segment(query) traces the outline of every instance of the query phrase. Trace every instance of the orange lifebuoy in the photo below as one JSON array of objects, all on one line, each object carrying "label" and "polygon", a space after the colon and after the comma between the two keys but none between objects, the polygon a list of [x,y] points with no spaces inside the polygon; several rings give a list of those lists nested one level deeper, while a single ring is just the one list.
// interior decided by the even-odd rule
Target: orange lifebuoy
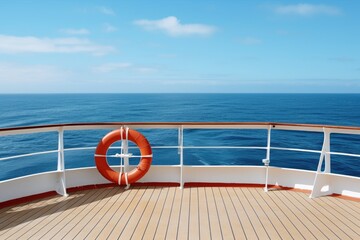
[{"label": "orange lifebuoy", "polygon": [[[132,129],[128,129],[127,135],[126,132],[121,130],[115,130],[109,133],[105,136],[101,140],[98,145],[95,152],[95,158],[96,166],[101,175],[110,181],[119,184],[119,185],[127,183],[129,184],[137,181],[145,175],[148,171],[150,167],[152,160],[152,150],[150,145],[146,138],[140,133]],[[120,175],[120,173],[115,171],[108,166],[106,155],[109,148],[113,143],[117,141],[127,139],[133,142],[140,148],[141,159],[137,167],[128,173]]]}]

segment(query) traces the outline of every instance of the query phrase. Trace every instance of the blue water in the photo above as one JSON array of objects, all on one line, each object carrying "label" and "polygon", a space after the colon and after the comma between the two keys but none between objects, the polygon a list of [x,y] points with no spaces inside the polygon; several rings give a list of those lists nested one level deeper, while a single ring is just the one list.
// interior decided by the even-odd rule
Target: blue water
[{"label": "blue water", "polygon": [[[82,122],[232,122],[278,122],[360,126],[360,94],[354,94],[42,94],[36,95],[26,94],[0,95],[0,128],[19,126]],[[185,145],[190,146],[266,146],[266,130],[185,130],[184,135]],[[214,150],[184,149],[184,164],[209,165],[262,165],[261,161],[265,156],[265,150],[238,150],[230,149]],[[15,155],[57,149],[57,132],[0,137],[0,158]],[[26,174],[55,170],[57,166],[57,153],[0,161],[0,180],[8,179]],[[320,133],[314,133],[273,130],[271,146],[320,150],[324,136]],[[271,150],[271,165],[276,166],[315,170],[319,159],[319,153],[303,153],[275,150]],[[96,146],[98,141],[110,130],[88,130],[84,131],[65,131],[65,148]],[[360,154],[360,136],[354,135],[332,134],[331,151]],[[360,158],[352,157],[332,156],[332,172],[351,175],[360,176]],[[148,130],[140,129],[153,146],[177,145],[177,130]],[[86,151],[69,151],[65,152],[66,168],[94,166],[93,150]],[[179,164],[179,156],[176,149],[155,149],[154,154],[154,164]],[[114,159],[110,163],[119,164]]]}]

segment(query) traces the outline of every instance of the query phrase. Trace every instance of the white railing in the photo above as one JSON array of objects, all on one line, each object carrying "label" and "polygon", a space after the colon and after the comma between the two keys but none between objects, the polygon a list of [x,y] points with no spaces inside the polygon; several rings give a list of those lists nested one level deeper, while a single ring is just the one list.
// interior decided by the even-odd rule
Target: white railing
[{"label": "white railing", "polygon": [[[178,129],[178,146],[154,146],[153,149],[178,149],[179,159],[179,164],[175,167],[180,167],[180,179],[179,181],[181,188],[184,183],[183,175],[184,167],[184,149],[252,149],[267,150],[263,161],[265,168],[265,191],[269,190],[268,189],[269,169],[271,157],[271,150],[289,151],[315,153],[320,154],[317,170],[312,189],[311,197],[315,197],[324,195],[328,192],[323,191],[324,186],[331,185],[323,176],[331,173],[331,155],[335,155],[355,157],[360,157],[360,154],[356,154],[330,151],[330,142],[332,133],[349,134],[356,134],[360,135],[360,128],[354,127],[331,126],[296,124],[270,123],[92,123],[87,124],[69,124],[14,128],[0,129],[0,136],[37,133],[42,132],[58,132],[58,150],[45,151],[0,158],[0,161],[8,160],[51,153],[58,153],[57,168],[57,192],[62,195],[67,195],[66,188],[66,173],[64,151],[74,151],[95,149],[95,147],[64,148],[64,132],[71,130],[116,129],[125,126],[132,128],[151,129]],[[266,146],[184,146],[184,129],[251,129],[258,130],[262,129],[267,131],[267,142]],[[275,130],[295,131],[322,132],[324,135],[322,150],[317,150],[294,148],[271,147],[271,133]],[[324,162],[324,171],[321,170]]]}]

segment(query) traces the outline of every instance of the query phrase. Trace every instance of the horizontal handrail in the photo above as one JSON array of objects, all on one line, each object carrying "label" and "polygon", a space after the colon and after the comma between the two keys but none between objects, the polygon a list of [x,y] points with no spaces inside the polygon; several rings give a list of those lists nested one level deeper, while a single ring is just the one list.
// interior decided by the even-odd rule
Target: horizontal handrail
[{"label": "horizontal handrail", "polygon": [[[22,134],[28,134],[38,132],[54,132],[80,130],[95,130],[113,128],[119,128],[123,126],[127,126],[135,128],[158,129],[170,128],[171,129],[240,129],[267,130],[271,129],[275,130],[296,131],[303,131],[324,132],[333,133],[360,134],[360,127],[319,125],[309,124],[277,123],[270,122],[113,122],[109,123],[80,123],[56,124],[37,126],[32,126],[5,128],[0,128],[0,136]],[[244,149],[273,150],[290,151],[305,152],[321,154],[321,150],[290,148],[267,146],[199,146],[185,145],[170,146],[151,146],[155,149]],[[52,150],[50,151],[38,152],[0,158],[0,160],[6,160],[37,155],[60,152],[58,150]],[[360,157],[360,155],[342,152],[337,152],[323,151],[324,154],[337,155],[356,157]],[[76,148],[63,148],[63,151],[92,150],[97,147],[78,147]],[[119,149],[122,147],[110,147],[115,149]],[[136,146],[128,148],[136,148]]]},{"label": "horizontal handrail", "polygon": [[[70,131],[93,130],[117,129],[124,127],[129,127],[137,129],[172,129],[177,130],[178,144],[152,146],[153,149],[176,149],[179,155],[179,165],[174,165],[180,167],[180,186],[184,185],[183,172],[184,166],[194,166],[184,164],[184,150],[189,149],[245,149],[266,150],[266,154],[262,160],[266,170],[265,183],[265,191],[267,191],[267,187],[270,161],[270,151],[276,150],[281,151],[288,151],[314,153],[320,155],[312,192],[311,196],[314,197],[324,194],[321,190],[325,183],[321,178],[322,174],[331,174],[331,155],[337,155],[355,157],[360,157],[360,154],[337,152],[330,152],[330,134],[334,133],[345,134],[356,134],[360,135],[360,127],[323,125],[286,123],[262,122],[113,122],[109,123],[80,123],[58,124],[35,126],[0,128],[0,136],[16,135],[21,134],[29,134],[45,132],[54,132],[58,134],[58,149],[54,150],[24,154],[0,158],[0,161],[51,153],[58,153],[57,182],[57,187],[56,191],[62,195],[66,195],[66,169],[64,163],[64,152],[86,150],[96,150],[95,146],[64,148],[64,131]],[[210,146],[184,145],[184,138],[188,133],[184,134],[184,130],[192,131],[190,130],[261,130],[267,132],[267,141],[265,146],[241,146],[227,145]],[[286,131],[298,131],[320,133],[324,134],[323,146],[320,150],[310,149],[279,147],[271,146],[271,132],[275,130]],[[145,157],[140,155],[132,155],[127,152],[127,149],[133,149],[138,147],[126,145],[109,147],[112,149],[125,149],[124,153],[112,155],[110,154],[105,156],[112,157],[119,157],[127,159],[134,157]],[[129,166],[129,162],[124,162],[123,167]],[[324,162],[324,170],[321,170]]]},{"label": "horizontal handrail", "polygon": [[316,153],[321,153],[321,150],[314,150],[306,149],[292,148],[288,148],[274,147],[270,147],[271,150],[276,150],[291,151],[303,152]]},{"label": "horizontal handrail", "polygon": [[0,135],[6,135],[28,133],[59,131],[60,127],[64,130],[80,130],[103,129],[115,128],[123,126],[127,126],[135,128],[177,128],[181,126],[185,129],[245,129],[249,128],[254,129],[267,129],[269,126],[274,129],[300,131],[305,131],[322,132],[324,128],[328,129],[331,133],[360,134],[360,127],[350,126],[321,125],[315,124],[280,123],[276,122],[106,122],[101,123],[77,123],[55,124],[32,126],[11,127],[5,128],[0,128]]},{"label": "horizontal handrail", "polygon": [[56,150],[51,150],[49,151],[36,152],[32,153],[24,154],[12,156],[0,158],[0,161],[13,159],[17,158],[26,157],[38,155],[53,153],[57,153],[60,151]]}]

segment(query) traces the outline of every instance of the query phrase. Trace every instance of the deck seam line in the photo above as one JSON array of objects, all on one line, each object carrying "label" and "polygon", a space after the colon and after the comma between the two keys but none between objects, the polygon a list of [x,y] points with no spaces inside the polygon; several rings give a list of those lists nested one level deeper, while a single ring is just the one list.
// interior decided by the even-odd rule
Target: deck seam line
[{"label": "deck seam line", "polygon": [[[257,213],[254,209],[254,208],[251,203],[249,199],[248,198],[247,194],[244,192],[243,188],[240,188],[239,190],[244,197],[245,201],[247,202],[250,207],[252,211],[255,215],[258,222],[261,224],[262,228],[269,239],[269,235],[267,231],[266,230],[265,226],[264,226],[262,221],[260,219]],[[247,190],[247,187],[246,188]]]},{"label": "deck seam line", "polygon": [[253,205],[252,205],[248,195],[250,194],[251,196],[251,192],[247,189],[249,188],[244,188],[250,193],[248,194],[247,195],[244,191],[244,189],[241,189],[242,192],[246,199],[248,203],[251,207],[257,218],[264,230],[268,238],[270,239],[270,236],[261,218],[260,218],[258,213],[257,210],[256,211]]},{"label": "deck seam line", "polygon": [[[29,219],[33,215],[41,211],[41,206],[45,204],[46,205],[50,204],[48,203],[53,203],[57,202],[60,198],[54,199],[50,197],[44,201],[41,201],[41,200],[33,204],[32,204],[24,209],[25,210],[31,209],[35,207],[36,208],[40,207],[38,208],[35,213],[29,216],[25,216],[27,217],[23,220]],[[1,223],[0,221],[0,229],[6,228],[7,226],[16,221],[20,218],[16,217],[19,215],[21,215],[21,211],[17,212],[16,213],[16,214],[12,216],[8,216],[10,217],[7,219],[5,218]],[[8,220],[11,219],[13,219],[9,222],[7,222],[7,224],[3,226],[1,226],[1,224],[2,224]],[[6,231],[0,234],[0,236],[5,234],[5,233],[10,230],[6,230]],[[11,210],[11,207],[10,208]]]},{"label": "deck seam line", "polygon": [[[175,199],[176,194],[176,190],[175,189],[172,201],[170,213],[169,215],[167,228],[165,234],[165,240],[166,238],[168,233],[169,225],[170,220],[173,213],[173,207]],[[156,237],[156,232],[155,235]]]},{"label": "deck seam line", "polygon": [[235,234],[232,226],[230,217],[229,216],[228,210],[224,201],[224,198],[222,192],[221,193],[220,188],[218,188],[218,190],[222,200],[226,213],[229,223],[232,233],[232,234],[235,240]]},{"label": "deck seam line", "polygon": [[[126,197],[121,205],[119,205],[118,209],[114,212],[112,216],[107,222],[108,224],[115,215],[117,211],[118,212],[123,204],[130,194],[130,192]],[[118,219],[114,225],[115,227],[121,219],[124,214],[128,208],[129,206],[129,204],[124,207],[126,207],[124,211],[121,212],[121,216]],[[136,191],[133,195],[130,201],[130,202],[134,199],[138,192],[140,188],[134,188],[132,189],[130,188],[129,190],[134,190],[136,189]],[[106,224],[103,228],[101,232],[100,231],[98,235],[97,236],[98,239],[100,235],[106,227],[108,225]],[[107,239],[108,239],[114,229],[114,227],[113,227],[106,238]]]},{"label": "deck seam line", "polygon": [[[117,239],[119,239],[121,235],[125,229],[127,225],[132,217],[133,213],[137,210],[136,209],[141,201],[141,200],[143,197],[148,187],[142,187],[139,189],[144,189],[144,190],[140,197],[131,213],[124,226],[124,227],[120,233]],[[108,237],[109,239],[109,237],[112,233],[116,226],[117,225],[115,225],[111,233]],[[122,216],[121,219],[123,216],[122,214]]]},{"label": "deck seam line", "polygon": [[[298,204],[302,205],[305,209],[311,213],[313,217],[317,219],[318,222],[324,226],[324,228],[328,229],[331,232],[337,237],[340,239],[341,239],[335,231],[334,231],[330,228],[320,219],[317,214],[321,215],[325,218],[330,222],[333,222],[321,212],[317,209],[310,203],[307,204],[311,205],[317,212],[318,213],[316,214],[313,213],[315,212],[308,208],[308,206],[304,205],[302,201],[301,201],[293,195],[296,195],[300,197],[298,198],[302,198],[301,194],[298,194],[294,192],[291,196],[293,197],[291,198],[296,200]],[[322,230],[317,227],[322,234],[326,236],[325,237],[329,239],[329,238]],[[312,220],[313,225],[318,226]]]},{"label": "deck seam line", "polygon": [[[24,209],[25,211],[29,209],[31,210],[32,207],[39,208],[35,210],[37,211],[36,212],[30,215],[30,212],[29,212],[24,215],[28,215],[30,216],[26,216],[20,224],[24,223],[29,219],[33,217],[33,215],[37,214],[42,211],[42,207],[46,207],[48,204],[52,204],[57,202],[60,199],[54,199],[50,198],[52,199],[48,199],[44,202],[39,201],[36,205],[34,205],[31,207]],[[12,229],[14,228],[7,228],[8,226],[17,221],[19,221],[19,217],[15,217],[18,215],[20,215],[20,219],[22,217],[21,214],[21,212],[16,212],[16,214],[12,216],[9,216],[9,219],[15,218],[14,219],[6,224],[7,225],[1,226],[0,230],[1,229],[7,229],[5,230],[1,230],[0,236],[3,236]],[[34,220],[31,220],[24,225],[25,226],[26,226],[32,222]],[[6,222],[6,218],[5,220],[1,223],[5,223]],[[9,235],[11,236],[16,233],[16,232]],[[17,226],[16,224],[15,228]]]},{"label": "deck seam line", "polygon": [[[107,205],[108,203],[115,195],[112,195],[117,192],[117,190],[116,188],[112,188],[114,189],[110,190],[106,196],[103,197],[111,196],[111,195],[113,196],[107,199],[107,200],[99,210],[91,215],[89,220],[87,222],[73,238],[75,238],[82,232],[85,227],[86,229],[86,225],[90,223],[94,218],[103,208],[103,207]],[[83,218],[65,235],[64,236],[64,237],[70,233],[76,226],[78,224],[84,220],[84,218]],[[93,209],[103,201],[105,199],[101,199],[93,208]],[[104,213],[102,216],[103,216],[106,214]]]},{"label": "deck seam line", "polygon": [[[60,206],[60,207],[55,205],[49,209],[49,210],[45,212],[44,214],[50,212],[50,210],[53,211],[54,211],[55,208],[55,212],[48,215],[44,217],[45,218],[41,220],[38,224],[39,224],[44,221],[48,219],[52,214],[56,213],[56,211],[64,207],[65,207],[66,203],[64,201],[68,200],[66,199],[61,199],[63,200],[58,203]],[[22,237],[23,235],[27,233],[28,232],[24,232],[23,234],[17,237],[18,238]],[[79,199],[78,199],[73,203],[72,204],[72,205],[76,203]],[[75,199],[75,196],[74,198],[70,198],[70,201]],[[38,232],[38,231],[36,232],[32,235],[29,237],[31,237]],[[35,220],[37,219],[35,219],[33,220],[28,224],[30,224]],[[65,203],[61,205],[60,205],[61,203]]]},{"label": "deck seam line", "polygon": [[[279,222],[283,227],[292,239],[294,239],[293,237],[286,226],[284,224],[279,217],[275,212],[272,207],[271,207],[263,196],[258,192],[257,191],[257,195],[260,196],[260,197],[267,206],[272,212],[275,217],[276,217]],[[281,235],[279,234],[281,239],[283,239]],[[292,222],[288,219],[290,223]],[[268,197],[271,198],[271,196]],[[266,194],[268,194],[267,192]]]},{"label": "deck seam line", "polygon": [[[345,219],[353,224],[358,228],[359,228],[360,228],[360,226],[360,224],[359,226],[356,222],[355,224],[355,221],[351,221],[346,215],[344,215],[335,208],[334,209],[333,207],[334,211],[336,211],[338,215],[340,215]],[[328,202],[324,201],[324,199],[319,198],[319,202],[320,201],[324,204],[328,206],[330,208],[332,208],[332,207]],[[356,220],[359,220],[356,218],[355,216]],[[359,233],[360,231],[360,229],[359,229]],[[350,215],[352,216],[351,213]],[[346,225],[348,225],[347,223]]]},{"label": "deck seam line", "polygon": [[219,224],[221,233],[222,239],[224,239],[222,226],[221,225],[220,223],[219,212],[216,199],[214,194],[214,190],[212,186],[211,189],[214,200],[215,206],[216,207],[217,219],[219,220]]},{"label": "deck seam line", "polygon": [[[74,204],[78,204],[80,202],[84,202],[88,199],[86,198],[84,199],[80,198],[79,199],[75,199],[77,200],[71,204],[70,207],[76,205]],[[42,230],[41,228],[40,230],[31,235],[29,238],[34,238],[34,236],[38,234],[38,232]],[[46,234],[53,229],[53,227],[52,227],[47,231],[41,236],[47,235]],[[58,215],[60,216],[69,208],[67,208]],[[67,213],[69,214],[72,212],[70,211]],[[46,218],[50,217],[51,216],[47,216]],[[76,209],[71,210],[73,211]],[[61,206],[60,209],[62,208]],[[60,222],[62,221],[61,219]],[[84,195],[85,197],[85,194]]]},{"label": "deck seam line", "polygon": [[[356,234],[351,228],[346,225],[348,224],[346,224],[342,221],[336,216],[329,211],[328,211],[325,209],[324,209],[322,205],[318,203],[319,202],[315,200],[314,202],[322,209],[329,215],[333,216],[334,217],[340,222],[344,224],[344,226],[347,226],[345,227],[350,228],[348,229]],[[342,229],[343,228],[338,227],[342,232],[350,238],[352,237],[348,235],[347,232]],[[333,222],[331,221],[333,220],[331,220],[327,217],[329,221]],[[322,215],[326,216],[325,214]]]},{"label": "deck seam line", "polygon": [[[328,221],[334,224],[334,226],[334,227],[338,229],[351,239],[347,234],[343,232],[339,226],[333,223],[333,222],[325,213],[321,211],[312,204],[309,203],[310,207],[311,205],[317,213],[316,215],[314,212],[314,211],[309,209],[308,206],[306,206],[300,202],[301,206],[302,205],[312,213],[314,217],[318,219],[318,221],[322,223],[323,222],[320,218],[319,220],[318,214],[322,215]],[[333,231],[333,229],[329,227],[327,227],[325,223],[323,223],[328,230],[329,230],[336,236],[340,239],[342,238],[337,234],[337,231]],[[297,192],[293,192],[294,195],[299,196],[301,197],[299,193]],[[314,200],[313,203],[316,202],[316,199],[312,199]]]},{"label": "deck seam line", "polygon": [[[351,207],[348,206],[348,204],[343,204],[345,203],[340,204],[340,201],[335,200],[335,202],[333,197],[328,197],[329,201],[336,205],[337,207],[341,209],[348,214],[355,218],[359,221],[360,221],[360,216],[358,219],[358,217],[353,215],[353,211],[354,212]],[[351,209],[351,211],[347,210],[350,209]]]},{"label": "deck seam line", "polygon": [[[86,210],[87,211],[91,210],[97,205],[98,205],[101,200],[103,200],[103,197],[105,197],[110,193],[106,192],[106,188],[103,192],[96,197],[95,198],[94,200],[98,202],[95,204],[94,201],[92,201],[85,206],[79,213],[72,218],[73,219],[74,219],[80,214]],[[53,237],[54,237],[59,234],[59,232],[69,225],[70,223],[71,222],[67,222],[63,227],[63,228],[58,231]],[[95,205],[91,207],[91,209],[87,209],[93,202],[94,204]],[[100,200],[96,200],[97,197],[101,196],[102,196]],[[68,232],[60,239],[64,239],[64,238],[69,232]],[[72,226],[70,229],[70,231],[75,227],[76,226]],[[76,223],[76,224],[80,222],[83,219],[80,219],[80,221]],[[104,194],[104,196],[101,195]]]},{"label": "deck seam line", "polygon": [[[279,207],[280,201],[284,207],[290,211],[290,210],[287,205],[284,204],[281,200],[279,201],[277,196],[274,193],[271,198],[271,199],[273,202],[277,207],[279,209],[283,212],[283,210],[280,205]],[[293,226],[296,231],[301,235],[303,239],[306,239],[304,235],[303,234],[293,222],[286,213],[285,215],[284,213],[284,215]],[[291,213],[294,215],[292,211]]]},{"label": "deck seam line", "polygon": [[[234,209],[239,222],[242,230],[246,239],[248,239],[248,237],[244,228],[242,222],[240,218],[236,207],[233,201],[232,196],[230,196],[230,194],[227,187],[226,189],[225,187],[225,190],[227,193],[229,197],[231,203]],[[233,187],[232,188],[233,190]]]},{"label": "deck seam line", "polygon": [[[63,215],[64,212],[73,206],[77,204],[78,204],[79,201],[81,201],[85,202],[86,200],[79,198],[80,199],[76,199],[76,201],[75,201],[69,206],[62,211],[60,212],[58,217],[62,215]],[[40,230],[41,231],[42,229],[42,228],[40,229],[36,232],[32,234],[29,238],[32,239],[30,238],[34,238],[34,236],[38,234]],[[49,231],[51,231],[52,228],[49,229],[49,230],[45,232],[42,236],[46,235]],[[81,194],[83,191],[80,192],[80,193]],[[61,206],[60,210],[62,208]],[[62,206],[65,207],[67,206]]]},{"label": "deck seam line", "polygon": [[191,218],[190,214],[191,204],[191,200],[192,196],[191,191],[192,188],[190,188],[189,191],[189,200],[188,215],[188,222],[187,226],[188,224],[187,229],[188,229],[187,234],[187,239],[189,239],[190,235],[190,222]]},{"label": "deck seam line", "polygon": [[249,193],[255,201],[260,208],[262,212],[263,212],[267,219],[270,223],[274,229],[276,233],[277,233],[279,238],[282,239],[282,238],[276,227],[275,227],[273,223],[270,219],[270,218],[267,213],[254,195],[253,192],[248,189]]},{"label": "deck seam line", "polygon": [[[143,239],[145,234],[147,230],[152,217],[153,217],[154,212],[158,203],[158,202],[163,190],[163,187],[161,187],[161,190],[160,187],[157,187],[154,189],[160,189],[160,192],[161,193],[159,193],[153,208],[150,215],[149,220],[148,220],[143,233],[141,237],[141,239]],[[158,223],[157,224],[158,226]]]},{"label": "deck seam line", "polygon": [[[126,194],[124,198],[122,203],[117,207],[109,219],[104,225],[96,237],[97,238],[98,238],[101,232],[105,229],[107,225],[119,210],[123,204],[124,201],[129,197],[130,193],[130,191],[122,191],[119,195],[117,199],[118,200],[123,196],[121,195]],[[101,217],[97,224],[103,219],[110,210],[111,208]],[[85,238],[89,236],[94,230],[93,228],[87,235]]]},{"label": "deck seam line", "polygon": [[[146,204],[144,208],[143,209],[143,210],[139,219],[141,220],[141,219],[143,216],[145,212],[147,207],[148,207],[150,201],[153,195],[155,190],[158,187],[155,187],[151,189],[152,191],[150,197],[149,195],[149,199]],[[134,230],[131,235],[130,239],[132,239],[133,236],[140,222],[140,221],[137,221],[137,223],[134,229]],[[119,235],[119,239],[120,238],[123,232]],[[149,187],[146,189],[148,192]],[[129,222],[131,218],[130,216],[129,220]],[[150,217],[148,221],[149,221],[151,217]],[[141,202],[141,199],[140,200]],[[125,231],[125,228],[124,229]]]},{"label": "deck seam line", "polygon": [[237,189],[233,188],[234,190],[234,192],[245,213],[247,218],[249,221],[257,237],[257,239],[261,239],[260,238],[254,226],[253,221],[252,223],[250,216],[249,218],[249,214],[246,210],[246,209],[243,204],[241,200],[240,199],[239,194],[238,196],[238,191],[240,191],[240,189],[236,188]]},{"label": "deck seam line", "polygon": [[[326,238],[329,239],[329,238],[317,225],[314,221],[312,221],[308,215],[304,213],[304,211],[299,208],[298,205],[294,204],[294,206],[308,221],[314,227]],[[296,202],[304,207],[305,207],[305,209],[311,213],[312,213],[309,209],[304,206],[300,201],[292,196],[290,192],[291,199],[283,193],[282,192],[280,193],[285,199],[285,197],[289,200],[288,201],[292,202],[296,201]],[[312,234],[317,239],[322,239],[318,237],[305,225],[305,226]],[[325,228],[329,228],[324,224],[313,214],[312,215],[313,217],[314,215],[316,219],[319,220],[320,223],[324,225]],[[336,233],[335,236],[337,236]]]},{"label": "deck seam line", "polygon": [[[60,218],[60,221],[46,232],[46,233],[41,236],[41,238],[45,236],[51,232],[57,225],[58,227],[58,224],[65,220],[67,217],[68,216],[72,214],[72,212],[76,211],[77,208],[75,208],[71,210],[66,214],[65,215],[61,220]],[[94,195],[88,197],[84,200],[81,203],[81,205],[85,203],[86,205],[85,207],[84,205],[84,209],[88,204],[90,203],[88,203],[89,199],[94,199],[100,195],[101,195],[101,193],[105,190],[101,190],[101,191],[94,196]],[[53,237],[60,231],[61,231],[62,228],[58,230],[53,236]],[[64,213],[66,210],[63,212]]]},{"label": "deck seam line", "polygon": [[[167,188],[166,197],[165,195],[164,204],[162,206],[161,211],[159,215],[159,218],[156,225],[156,229],[155,229],[153,238],[155,238],[159,225],[160,221],[162,217],[163,212],[166,204],[166,202],[168,198],[169,192],[169,188]],[[146,231],[145,231],[142,237],[142,239],[144,239],[144,235]],[[163,187],[162,190],[164,189]]]},{"label": "deck seam line", "polygon": [[[117,196],[114,202],[114,203],[118,201],[122,195],[122,194],[126,193],[124,191],[120,192],[122,190],[118,191],[120,190],[118,188],[116,191]],[[101,221],[107,214],[110,210],[112,206],[111,206],[99,219],[96,223],[97,226]],[[93,230],[94,229],[90,230],[86,235],[85,238],[87,238],[91,233]],[[126,198],[129,194],[126,197],[125,195],[125,200]],[[103,229],[105,226],[102,228]]]},{"label": "deck seam line", "polygon": [[204,191],[205,198],[206,202],[206,206],[208,218],[208,222],[209,230],[210,239],[212,239],[211,229],[210,220],[210,215],[209,211],[208,202],[207,192],[205,188],[206,187],[203,187]]},{"label": "deck seam line", "polygon": [[[288,204],[283,201],[286,199],[288,203],[289,202],[291,203],[290,199],[287,197],[286,196],[282,198],[280,196],[276,195],[275,195],[279,200],[280,201],[285,205],[297,219],[305,229],[307,229],[310,234],[315,238],[313,239],[318,239],[314,234],[308,227],[308,226],[303,223],[299,217],[298,214],[295,213],[293,209],[290,208]],[[281,191],[280,192],[279,190],[279,195],[285,196],[284,195]],[[295,209],[299,210],[302,213],[298,208]],[[305,217],[307,218],[306,215]],[[306,238],[305,235],[304,237]]]},{"label": "deck seam line", "polygon": [[198,235],[199,239],[201,239],[200,236],[200,204],[199,193],[199,189],[197,186],[196,190],[197,188],[197,203],[198,209],[197,207],[198,211],[197,210],[198,214],[197,212],[198,217]]}]

